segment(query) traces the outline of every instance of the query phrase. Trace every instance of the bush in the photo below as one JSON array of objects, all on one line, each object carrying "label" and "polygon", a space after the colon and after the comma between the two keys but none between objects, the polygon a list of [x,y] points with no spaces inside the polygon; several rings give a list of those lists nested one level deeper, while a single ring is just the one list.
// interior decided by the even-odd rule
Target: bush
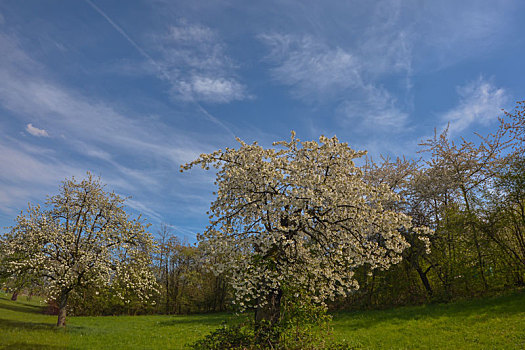
[{"label": "bush", "polygon": [[305,298],[286,299],[282,305],[280,321],[273,325],[267,322],[254,323],[253,321],[239,324],[226,324],[189,346],[192,350],[217,350],[221,349],[252,350],[272,349],[289,350],[338,350],[351,349],[347,343],[337,343],[333,341],[330,326],[331,316],[327,315],[325,306],[317,305]]},{"label": "bush", "polygon": [[231,325],[223,324],[221,327],[206,336],[202,339],[188,346],[194,350],[212,350],[235,349],[253,349],[254,334],[246,327],[242,325]]}]

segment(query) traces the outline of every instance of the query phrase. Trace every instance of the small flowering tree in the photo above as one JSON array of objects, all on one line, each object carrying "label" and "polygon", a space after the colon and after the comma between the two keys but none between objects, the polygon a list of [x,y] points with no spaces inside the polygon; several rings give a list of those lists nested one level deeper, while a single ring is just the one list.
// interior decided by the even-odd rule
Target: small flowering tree
[{"label": "small flowering tree", "polygon": [[210,208],[210,224],[199,240],[209,259],[219,259],[223,263],[211,265],[216,273],[229,272],[237,301],[242,309],[250,305],[256,307],[256,322],[264,320],[274,324],[280,317],[282,296],[292,290],[291,298],[307,298],[317,303],[339,295],[345,295],[359,287],[353,276],[356,267],[367,264],[374,268],[385,269],[401,260],[401,253],[408,245],[400,232],[404,229],[425,230],[421,228],[413,228],[410,217],[393,209],[400,197],[385,184],[373,185],[363,177],[363,173],[353,161],[367,153],[363,151],[355,151],[337,139],[321,136],[319,141],[300,142],[292,131],[291,141],[274,142],[274,148],[265,149],[256,143],[247,144],[238,139],[240,149],[219,150],[210,154],[203,154],[196,160],[183,166],[181,171],[200,165],[205,170],[212,166],[217,169],[216,182],[218,186],[217,197]]},{"label": "small flowering tree", "polygon": [[[45,210],[38,206],[30,206],[16,218],[16,223],[3,238],[4,259],[7,271],[11,274],[29,273],[40,278],[49,293],[50,298],[56,300],[59,308],[57,326],[65,326],[67,301],[71,293],[82,287],[96,288],[98,286],[117,284],[125,286],[143,300],[148,300],[155,289],[155,278],[150,270],[151,256],[154,246],[151,235],[146,230],[140,219],[131,219],[125,212],[123,207],[124,199],[113,193],[105,192],[99,179],[88,173],[88,177],[78,183],[74,178],[63,181],[59,195],[48,198]],[[124,299],[124,295],[119,296]]]}]

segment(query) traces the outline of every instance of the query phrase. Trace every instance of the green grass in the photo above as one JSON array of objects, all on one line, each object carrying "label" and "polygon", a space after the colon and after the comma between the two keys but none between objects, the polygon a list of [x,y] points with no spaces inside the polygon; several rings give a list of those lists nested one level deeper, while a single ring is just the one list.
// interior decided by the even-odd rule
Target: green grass
[{"label": "green grass", "polygon": [[67,329],[56,329],[57,316],[45,315],[41,313],[43,306],[36,301],[28,302],[25,296],[19,297],[19,301],[15,302],[11,301],[6,294],[0,292],[0,349],[112,349],[183,349],[185,344],[195,341],[220,326],[221,322],[228,320],[231,316],[224,314],[192,315],[188,316],[117,316],[95,317],[67,317]]},{"label": "green grass", "polygon": [[447,304],[435,304],[413,307],[403,307],[389,310],[358,312],[345,312],[334,314],[333,325],[334,333],[338,339],[345,339],[356,348],[371,349],[525,349],[525,293],[516,294]]},{"label": "green grass", "polygon": [[[511,295],[449,304],[440,304],[412,307],[406,307],[380,311],[344,312],[334,314],[333,328],[335,337],[340,340],[345,339],[356,348],[373,349],[525,349],[525,292]],[[42,306],[36,301],[29,301],[23,296],[16,302],[9,301],[8,295],[0,293],[0,349],[182,349],[186,344],[194,341],[216,328],[231,316],[224,314],[181,316],[129,316],[107,317],[69,317],[66,329],[55,329],[56,317],[41,314]]]}]

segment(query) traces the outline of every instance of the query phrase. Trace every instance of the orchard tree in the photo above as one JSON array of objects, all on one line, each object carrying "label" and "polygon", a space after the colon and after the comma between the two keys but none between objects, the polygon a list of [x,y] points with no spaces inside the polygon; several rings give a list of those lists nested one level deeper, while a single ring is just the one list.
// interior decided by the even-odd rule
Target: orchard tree
[{"label": "orchard tree", "polygon": [[273,325],[279,320],[282,298],[307,298],[316,303],[340,295],[347,295],[359,287],[353,274],[356,268],[365,264],[371,267],[385,269],[401,260],[401,254],[408,244],[400,232],[405,229],[427,231],[423,228],[413,228],[411,218],[395,209],[394,203],[400,200],[400,196],[390,189],[387,184],[374,185],[364,179],[363,172],[355,165],[354,160],[365,155],[365,151],[355,151],[335,137],[329,138],[323,136],[317,141],[301,142],[292,131],[291,140],[273,143],[274,147],[266,149],[256,143],[247,144],[237,138],[241,146],[237,149],[228,148],[202,155],[196,160],[183,166],[181,171],[200,165],[207,170],[211,166],[216,168],[217,197],[210,209],[210,225],[198,238],[209,259],[220,259],[212,267],[216,273],[229,272],[240,309],[255,305],[257,323],[263,320]]},{"label": "orchard tree", "polygon": [[[88,173],[86,178],[79,182],[74,178],[65,180],[61,185],[59,194],[48,198],[44,208],[30,205],[28,209],[16,218],[16,223],[2,240],[8,272],[15,276],[22,273],[39,276],[49,293],[49,297],[57,302],[59,309],[57,326],[65,326],[66,310],[69,296],[78,289],[87,287],[94,288],[112,285],[124,285],[141,299],[147,301],[156,288],[155,279],[150,269],[151,257],[154,247],[151,234],[147,232],[140,218],[132,219],[124,211],[124,199],[112,192],[106,192],[99,179]],[[125,302],[126,296],[124,292],[119,295]]]}]

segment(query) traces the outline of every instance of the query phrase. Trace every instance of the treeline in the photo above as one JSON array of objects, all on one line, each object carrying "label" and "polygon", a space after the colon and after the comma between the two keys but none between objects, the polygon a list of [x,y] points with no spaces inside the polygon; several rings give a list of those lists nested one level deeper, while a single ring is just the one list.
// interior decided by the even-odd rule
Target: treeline
[{"label": "treeline", "polygon": [[496,131],[484,137],[477,135],[477,142],[469,142],[463,139],[458,143],[450,141],[446,131],[420,144],[423,161],[400,159],[395,161],[385,160],[379,164],[368,162],[365,169],[371,181],[386,184],[403,195],[404,199],[400,209],[406,212],[420,225],[425,225],[433,229],[434,233],[430,237],[430,252],[409,232],[404,233],[411,247],[405,251],[403,261],[386,271],[371,271],[366,267],[360,268],[357,274],[361,288],[352,297],[335,302],[332,306],[340,308],[371,308],[434,301],[448,301],[452,299],[473,297],[488,293],[495,293],[507,289],[525,286],[525,149],[525,107],[522,101],[513,113],[508,113]]},{"label": "treeline", "polygon": [[[436,301],[447,301],[458,298],[472,297],[518,287],[524,287],[525,265],[525,218],[524,214],[525,198],[525,162],[523,158],[517,158],[505,168],[500,169],[482,182],[475,180],[469,183],[460,183],[456,188],[447,186],[442,189],[440,184],[423,178],[413,180],[426,182],[420,193],[414,193],[411,209],[417,220],[421,220],[436,231],[430,238],[431,250],[428,254],[419,242],[411,241],[412,246],[405,252],[403,261],[386,271],[377,270],[372,272],[365,267],[361,267],[357,275],[361,288],[350,298],[338,301],[335,306],[345,308],[361,307],[369,308]],[[434,167],[425,171],[437,171]]]},{"label": "treeline", "polygon": [[203,265],[202,252],[197,246],[182,243],[177,237],[172,235],[167,225],[162,225],[159,235],[159,252],[155,268],[159,285],[158,311],[167,314],[176,314],[202,312],[225,311],[230,307],[227,280],[225,276],[216,276]]}]

